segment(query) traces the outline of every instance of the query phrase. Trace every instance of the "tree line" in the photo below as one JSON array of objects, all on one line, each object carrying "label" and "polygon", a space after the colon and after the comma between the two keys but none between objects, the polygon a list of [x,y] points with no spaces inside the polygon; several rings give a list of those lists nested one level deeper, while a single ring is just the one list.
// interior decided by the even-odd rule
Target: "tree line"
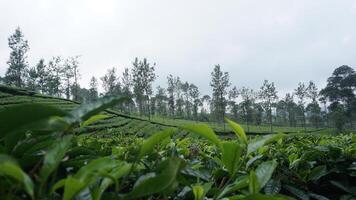
[{"label": "tree line", "polygon": [[[313,81],[299,83],[295,90],[285,94],[282,98],[279,94],[273,81],[264,80],[258,91],[248,87],[240,87],[232,86],[228,72],[224,72],[220,65],[215,65],[211,74],[210,85],[212,89],[212,95],[202,95],[197,86],[181,79],[180,77],[171,75],[167,76],[167,87],[158,86],[155,90],[152,85],[157,77],[155,73],[156,63],[151,63],[145,58],[141,59],[135,58],[130,68],[124,68],[123,73],[118,75],[118,69],[114,67],[107,70],[105,75],[99,78],[92,76],[88,88],[80,86],[79,56],[65,58],[58,56],[52,58],[47,62],[43,59],[39,60],[37,64],[31,67],[27,62],[27,53],[29,49],[29,45],[21,30],[18,27],[8,39],[8,44],[11,50],[10,56],[7,63],[8,67],[4,77],[0,77],[2,83],[35,91],[45,94],[70,99],[81,102],[94,100],[101,96],[116,96],[121,95],[131,97],[134,101],[116,107],[123,112],[132,114],[136,113],[148,117],[155,116],[202,121],[208,121],[223,122],[225,116],[249,125],[269,125],[272,133],[273,126],[292,126],[336,127],[341,130],[346,127],[352,128],[355,120],[356,102],[355,94],[356,82],[356,74],[353,68],[345,65],[336,68],[327,80],[327,86],[320,91]],[[103,92],[99,92],[99,83],[103,87]]]}]

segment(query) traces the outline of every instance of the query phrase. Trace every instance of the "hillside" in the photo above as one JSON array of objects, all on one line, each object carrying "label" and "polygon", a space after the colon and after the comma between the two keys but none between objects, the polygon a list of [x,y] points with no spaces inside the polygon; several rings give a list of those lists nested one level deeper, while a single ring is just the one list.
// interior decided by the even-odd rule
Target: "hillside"
[{"label": "hillside", "polygon": [[[110,110],[106,110],[105,114],[109,116],[102,120],[100,120],[84,128],[78,129],[74,131],[78,134],[90,134],[95,133],[105,137],[105,135],[110,134],[126,134],[142,136],[145,135],[150,135],[150,134],[171,126],[160,123],[150,122],[144,119],[139,118],[121,114],[117,112]],[[74,101],[68,100],[61,98],[43,95],[30,91],[18,88],[11,87],[0,85],[0,110],[12,106],[20,104],[29,103],[37,103],[50,105],[64,110],[69,111],[77,107],[80,103]]]}]

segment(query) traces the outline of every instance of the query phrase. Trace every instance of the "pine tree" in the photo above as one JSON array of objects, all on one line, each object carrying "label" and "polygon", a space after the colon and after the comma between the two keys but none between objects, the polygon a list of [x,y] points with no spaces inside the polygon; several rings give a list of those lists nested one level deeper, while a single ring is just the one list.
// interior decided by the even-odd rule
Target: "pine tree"
[{"label": "pine tree", "polygon": [[277,92],[275,86],[273,82],[269,83],[269,81],[268,80],[264,80],[264,82],[260,89],[260,93],[259,96],[261,100],[262,98],[262,104],[267,115],[270,127],[270,131],[273,132],[273,123],[272,108],[273,108],[275,103],[278,99]]},{"label": "pine tree", "polygon": [[97,78],[93,76],[90,80],[89,87],[89,101],[93,101],[97,99],[98,97],[98,83]]},{"label": "pine tree", "polygon": [[210,83],[210,87],[211,86],[213,90],[212,99],[212,106],[213,110],[212,110],[216,120],[222,122],[223,122],[226,110],[227,101],[226,98],[227,93],[227,89],[230,85],[228,72],[225,72],[221,71],[220,65],[215,65],[213,72],[211,73],[212,79]]},{"label": "pine tree", "polygon": [[155,72],[154,74],[155,68],[155,64],[151,65],[145,57],[142,61],[137,60],[139,59],[137,58],[134,59],[132,71],[133,88],[136,99],[139,109],[139,111],[141,115],[145,113],[145,110],[147,110],[149,119],[151,114],[150,111],[150,98],[152,94],[152,84],[156,77]]},{"label": "pine tree", "polygon": [[47,86],[48,94],[54,96],[58,96],[59,98],[62,94],[63,90],[62,82],[63,72],[63,59],[59,56],[55,57],[54,57],[49,61],[48,65],[47,80]]},{"label": "pine tree", "polygon": [[15,29],[15,33],[8,38],[8,44],[11,50],[9,61],[6,63],[10,66],[9,67],[6,72],[4,79],[6,84],[11,85],[13,85],[19,87],[24,87],[26,78],[28,65],[26,59],[27,58],[26,54],[29,49],[28,41],[24,39],[24,36],[20,28]]},{"label": "pine tree", "polygon": [[37,72],[36,67],[32,67],[28,69],[27,72],[28,76],[27,74],[26,87],[26,88],[33,91],[37,91],[38,89],[38,88],[37,82],[38,76]]},{"label": "pine tree", "polygon": [[305,87],[305,84],[299,81],[298,86],[295,90],[295,95],[297,96],[298,100],[298,105],[300,112],[301,110],[301,114],[304,130],[305,132],[306,130],[306,125],[305,108],[306,98],[308,94],[308,89],[306,85]]},{"label": "pine tree", "polygon": [[119,79],[116,74],[116,70],[117,71],[115,67],[112,68],[107,70],[107,72],[104,76],[100,78],[102,82],[102,85],[104,89],[105,93],[105,95],[110,95],[108,96],[115,95],[120,95],[121,93],[121,87]]},{"label": "pine tree", "polygon": [[44,59],[40,59],[40,60],[36,66],[37,78],[37,84],[36,82],[39,91],[42,93],[46,93],[48,90],[46,85],[47,85],[48,74],[47,65],[46,67]]},{"label": "pine tree", "polygon": [[175,114],[175,95],[174,97],[175,91],[176,79],[170,74],[171,75],[167,76],[168,88],[167,86],[168,98],[168,107],[170,116],[173,117]]},{"label": "pine tree", "polygon": [[239,91],[239,93],[241,96],[242,100],[239,107],[240,107],[242,111],[243,117],[247,126],[247,132],[251,131],[250,130],[250,125],[252,121],[253,115],[253,106],[255,102],[257,94],[251,89],[246,87],[242,87]]},{"label": "pine tree", "polygon": [[196,120],[198,119],[198,113],[199,105],[201,104],[200,97],[199,99],[200,95],[200,94],[199,90],[197,86],[193,84],[190,84],[189,89],[189,93],[190,97],[192,100],[193,101],[192,104],[193,119]]}]

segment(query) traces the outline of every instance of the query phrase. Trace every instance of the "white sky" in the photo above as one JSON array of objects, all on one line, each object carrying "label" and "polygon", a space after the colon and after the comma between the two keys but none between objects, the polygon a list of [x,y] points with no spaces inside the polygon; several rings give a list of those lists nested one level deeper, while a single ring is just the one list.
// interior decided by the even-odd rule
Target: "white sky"
[{"label": "white sky", "polygon": [[243,1],[229,0],[95,0],[0,0],[0,76],[5,73],[10,50],[7,45],[7,39],[14,31],[16,27],[20,26],[30,46],[28,57],[29,65],[34,66],[41,57],[47,60],[53,56],[71,56],[80,55],[81,84],[87,86],[91,76],[101,77],[107,69],[116,66],[121,73],[124,67],[129,67],[135,57],[147,57],[149,61],[157,63],[156,71],[159,77],[154,85],[166,86],[166,76],[171,73],[197,85],[204,94],[210,94],[210,73],[215,64],[220,64],[224,70],[229,72],[232,83],[238,87],[247,86],[258,89],[265,78],[274,81],[281,94],[294,89],[300,81],[314,80],[319,87],[323,86],[335,67],[345,64],[356,67],[356,0],[271,0],[267,1],[247,0]]}]

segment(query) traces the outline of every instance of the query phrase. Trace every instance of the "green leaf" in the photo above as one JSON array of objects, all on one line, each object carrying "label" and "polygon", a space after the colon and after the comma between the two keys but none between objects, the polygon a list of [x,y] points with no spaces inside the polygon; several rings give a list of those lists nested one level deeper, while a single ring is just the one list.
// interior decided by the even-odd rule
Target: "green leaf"
[{"label": "green leaf", "polygon": [[331,199],[327,198],[324,196],[318,194],[312,193],[307,194],[314,199],[319,200],[329,200]]},{"label": "green leaf", "polygon": [[208,140],[214,144],[219,147],[221,146],[221,142],[220,140],[215,133],[208,125],[204,124],[190,124],[182,127],[184,129],[197,134],[203,137]]},{"label": "green leaf", "polygon": [[261,147],[267,144],[278,140],[284,137],[286,135],[282,134],[270,134],[272,135],[267,135],[249,142],[248,147],[247,154],[249,154],[256,151],[257,150]]},{"label": "green leaf", "polygon": [[34,190],[33,192],[34,187],[33,183],[31,179],[15,162],[9,157],[5,155],[1,155],[0,153],[0,176],[6,176],[11,178],[19,182],[23,185],[24,189],[27,193],[27,194],[31,196],[32,200],[34,197]]},{"label": "green leaf", "polygon": [[158,168],[157,172],[145,175],[136,182],[132,191],[125,195],[125,199],[134,199],[150,195],[157,193],[162,192],[171,187],[176,181],[176,177],[180,169],[182,164],[182,160],[178,158],[171,158],[162,162]]},{"label": "green leaf", "polygon": [[330,183],[335,186],[351,194],[356,195],[356,187],[352,186],[350,186],[346,183],[338,182],[340,181],[335,181],[331,180]]},{"label": "green leaf", "polygon": [[53,116],[65,116],[66,112],[56,108],[43,104],[22,104],[20,105],[12,106],[5,109],[0,110],[0,120],[1,124],[0,129],[0,138],[7,134],[14,131],[21,130],[27,130],[27,127],[31,125],[32,123],[44,120],[44,119],[48,119]]},{"label": "green leaf", "polygon": [[92,161],[87,165],[79,169],[79,171],[72,177],[68,177],[65,181],[61,180],[54,185],[51,191],[54,191],[64,186],[64,199],[70,199],[72,198],[81,191],[92,184],[96,182],[98,178],[105,177],[113,177],[109,174],[112,172],[123,163],[121,162],[107,157],[103,157]]},{"label": "green leaf", "polygon": [[260,188],[263,188],[270,179],[274,171],[278,164],[275,160],[271,160],[273,161],[267,161],[260,164],[255,170],[259,185]]},{"label": "green leaf", "polygon": [[284,187],[284,188],[297,197],[302,200],[308,200],[310,199],[308,194],[307,194],[303,191],[294,187],[289,185],[282,186]]},{"label": "green leaf", "polygon": [[94,115],[98,113],[119,103],[126,101],[130,101],[132,99],[125,97],[105,97],[86,104],[82,104],[76,109],[70,112],[68,116],[66,117],[66,121],[70,124],[74,124],[76,123],[85,121]]},{"label": "green leaf", "polygon": [[144,156],[148,154],[153,150],[154,146],[163,140],[171,136],[175,131],[175,129],[173,128],[169,128],[155,134],[154,134],[144,141],[141,147],[139,155],[137,159],[141,159]]},{"label": "green leaf", "polygon": [[221,142],[221,151],[222,155],[221,160],[224,165],[224,166],[228,171],[231,177],[232,176],[236,173],[237,169],[238,171],[238,166],[240,162],[240,157],[243,149],[243,145],[240,144],[235,141],[225,141]]},{"label": "green leaf", "polygon": [[221,192],[218,196],[217,199],[220,199],[231,193],[243,188],[245,188],[249,186],[249,176],[245,175],[238,177],[234,182],[226,186]]},{"label": "green leaf", "polygon": [[204,196],[204,190],[202,186],[200,185],[196,185],[192,187],[192,190],[194,197],[195,200],[203,200]]},{"label": "green leaf", "polygon": [[245,132],[243,128],[238,124],[232,121],[227,118],[224,119],[228,122],[228,124],[232,129],[234,131],[236,135],[240,140],[241,141],[246,144],[247,144],[247,137]]},{"label": "green leaf", "polygon": [[71,146],[71,142],[72,136],[66,136],[61,139],[50,148],[49,149],[44,158],[43,165],[40,171],[40,178],[42,182],[45,182],[50,174],[57,168],[63,158],[65,154]]},{"label": "green leaf", "polygon": [[93,116],[92,116],[88,119],[81,123],[80,127],[84,127],[89,125],[97,121],[108,118],[110,116],[103,114],[98,114]]},{"label": "green leaf", "polygon": [[203,200],[208,191],[211,189],[212,184],[210,181],[209,183],[205,183],[202,187],[202,185],[194,185],[192,188],[193,193],[195,198],[195,200]]},{"label": "green leaf", "polygon": [[[108,187],[114,183],[113,179],[117,180],[122,177],[128,174],[129,174],[130,171],[133,165],[125,162],[122,162],[121,165],[120,165],[111,171],[109,175],[113,178],[104,178],[100,184],[100,185],[92,196],[93,196],[93,200],[100,200],[102,195]],[[119,182],[115,183],[118,184],[118,183]]]},{"label": "green leaf", "polygon": [[86,187],[87,183],[83,182],[82,181],[72,177],[68,177],[65,181],[64,190],[63,200],[70,200],[80,191]]},{"label": "green leaf", "polygon": [[249,190],[250,194],[255,194],[259,192],[260,188],[260,186],[256,175],[254,171],[252,171],[254,170],[250,171],[249,178]]},{"label": "green leaf", "polygon": [[64,116],[66,114],[64,111],[48,106],[41,104],[24,104],[16,106],[0,110],[0,120],[3,126],[0,126],[0,138],[5,137],[4,141],[5,141],[6,152],[11,153],[14,148],[19,142],[25,138],[25,133],[28,131],[32,131],[32,135],[35,136],[36,134],[45,133],[47,134],[55,131],[64,130],[67,126],[60,116]]},{"label": "green leaf", "polygon": [[264,188],[264,191],[265,193],[270,195],[277,194],[280,192],[281,188],[281,184],[280,180],[278,180],[270,179],[267,183]]},{"label": "green leaf", "polygon": [[325,165],[320,165],[322,166],[318,166],[312,169],[309,175],[309,180],[311,180],[315,181],[319,179],[323,176],[327,174],[327,172],[328,174],[327,169]]},{"label": "green leaf", "polygon": [[256,194],[251,194],[244,198],[241,199],[244,200],[294,200],[294,198],[289,197],[281,195],[272,195]]}]

